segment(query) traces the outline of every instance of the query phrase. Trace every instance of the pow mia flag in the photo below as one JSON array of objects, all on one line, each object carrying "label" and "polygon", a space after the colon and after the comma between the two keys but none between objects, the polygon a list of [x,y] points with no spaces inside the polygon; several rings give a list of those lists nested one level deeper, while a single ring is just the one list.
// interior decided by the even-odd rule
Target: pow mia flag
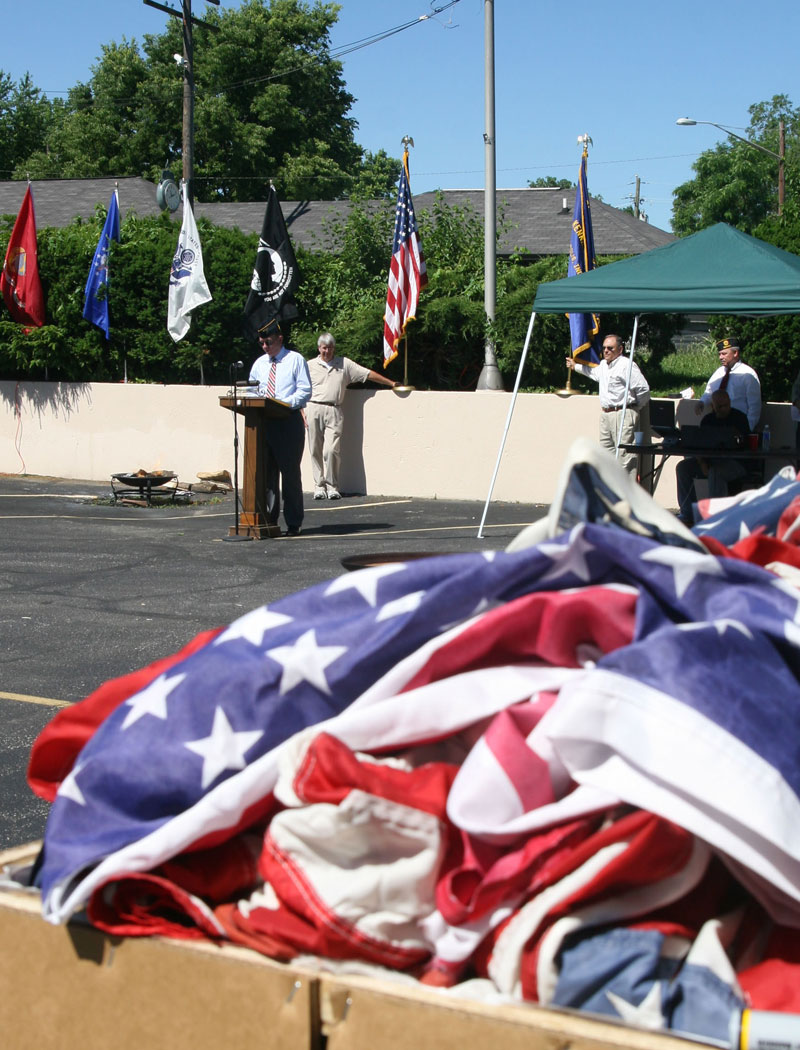
[{"label": "pow mia flag", "polygon": [[258,331],[272,319],[287,323],[299,315],[292,295],[299,284],[297,263],[275,189],[271,184],[250,289],[244,311],[244,324],[245,334],[252,339],[257,339]]}]

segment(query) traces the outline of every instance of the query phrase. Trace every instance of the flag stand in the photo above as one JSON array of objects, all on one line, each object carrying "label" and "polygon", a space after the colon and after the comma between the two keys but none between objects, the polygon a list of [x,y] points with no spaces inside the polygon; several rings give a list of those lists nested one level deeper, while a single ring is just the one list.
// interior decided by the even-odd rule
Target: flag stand
[{"label": "flag stand", "polygon": [[404,378],[403,383],[395,386],[394,390],[399,393],[410,392],[414,391],[416,388],[408,383],[408,369],[407,346],[407,333],[404,333],[403,339],[404,343]]},{"label": "flag stand", "polygon": [[568,368],[567,375],[566,386],[556,391],[557,396],[568,397],[580,392],[579,391],[573,390],[571,384],[572,370]]}]

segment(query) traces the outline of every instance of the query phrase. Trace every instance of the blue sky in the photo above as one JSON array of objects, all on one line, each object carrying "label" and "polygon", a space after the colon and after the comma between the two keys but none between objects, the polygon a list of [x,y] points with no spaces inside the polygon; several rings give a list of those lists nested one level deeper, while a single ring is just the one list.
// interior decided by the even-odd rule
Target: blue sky
[{"label": "blue sky", "polygon": [[[692,176],[691,164],[698,154],[725,137],[713,127],[677,128],[676,117],[688,116],[741,129],[748,125],[748,106],[783,92],[799,104],[797,45],[800,11],[798,0],[775,0],[763,8],[749,0],[676,0],[658,5],[638,0],[577,0],[562,4],[540,0],[494,0],[497,188],[517,188],[542,175],[576,179],[580,157],[577,136],[590,134],[589,191],[618,207],[631,203],[636,176],[640,177],[644,210],[652,223],[669,230],[672,189]],[[411,182],[413,193],[438,188],[482,188],[484,183],[484,0],[461,0],[438,16],[422,18],[449,0],[344,0],[331,42],[335,49],[418,19],[411,28],[342,58],[347,88],[357,99],[351,115],[359,122],[356,137],[362,146],[400,156],[402,136],[412,135]],[[88,77],[104,43],[163,31],[168,16],[135,0],[26,0],[0,0],[3,29],[0,68],[16,79],[28,70],[42,91],[62,91]],[[211,5],[194,0],[193,12],[200,17]],[[222,8],[239,6],[223,0]]]}]

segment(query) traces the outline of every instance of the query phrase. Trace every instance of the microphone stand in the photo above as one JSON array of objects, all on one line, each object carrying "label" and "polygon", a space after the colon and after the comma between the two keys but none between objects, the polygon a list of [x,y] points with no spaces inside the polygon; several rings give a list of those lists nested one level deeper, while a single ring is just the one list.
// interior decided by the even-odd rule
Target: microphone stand
[{"label": "microphone stand", "polygon": [[[238,452],[239,446],[237,413],[234,407],[233,415],[234,427],[234,482],[235,516],[234,532],[223,537],[223,541],[241,541],[254,540],[253,536],[247,533],[239,533],[239,495],[238,472]],[[231,376],[231,393],[235,400],[238,383],[236,379],[238,368],[242,367],[242,361],[236,361],[229,367],[229,376]]]}]

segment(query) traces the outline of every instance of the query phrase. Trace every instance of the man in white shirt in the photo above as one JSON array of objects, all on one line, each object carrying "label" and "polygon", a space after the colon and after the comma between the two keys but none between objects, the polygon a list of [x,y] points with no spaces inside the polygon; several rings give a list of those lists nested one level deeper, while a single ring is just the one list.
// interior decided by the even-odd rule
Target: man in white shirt
[{"label": "man in white shirt", "polygon": [[755,430],[761,416],[762,406],[760,381],[756,372],[741,360],[740,340],[732,335],[718,341],[716,345],[720,366],[711,376],[704,392],[695,410],[697,415],[703,415],[711,405],[711,396],[717,389],[728,393],[732,408],[746,414],[751,431]]},{"label": "man in white shirt", "polygon": [[[640,419],[642,410],[648,405],[650,395],[649,386],[637,364],[623,355],[624,341],[616,333],[604,336],[602,348],[604,358],[596,367],[577,362],[571,357],[566,358],[567,367],[587,376],[599,384],[599,396],[601,409],[599,435],[600,444],[616,455],[617,444],[633,444],[635,432],[642,430]],[[630,474],[636,475],[638,456],[632,453],[620,451],[617,462]],[[630,381],[626,403],[625,396],[630,371]]]},{"label": "man in white shirt", "polygon": [[259,330],[258,341],[264,353],[253,363],[248,380],[257,386],[260,395],[282,402],[295,411],[282,418],[266,418],[262,426],[267,449],[266,478],[266,516],[269,524],[276,526],[281,509],[281,496],[283,496],[283,510],[288,536],[299,536],[304,515],[301,473],[301,463],[305,440],[303,419],[300,411],[311,397],[311,383],[306,362],[301,354],[284,346],[283,333],[277,320],[273,319]]},{"label": "man in white shirt", "polygon": [[391,387],[397,385],[394,381],[345,357],[335,355],[335,339],[331,333],[325,332],[318,337],[318,357],[308,362],[312,393],[306,408],[306,422],[308,430],[308,441],[315,486],[314,499],[340,500],[339,481],[340,446],[343,423],[342,405],[349,383],[362,383],[369,380]]}]

